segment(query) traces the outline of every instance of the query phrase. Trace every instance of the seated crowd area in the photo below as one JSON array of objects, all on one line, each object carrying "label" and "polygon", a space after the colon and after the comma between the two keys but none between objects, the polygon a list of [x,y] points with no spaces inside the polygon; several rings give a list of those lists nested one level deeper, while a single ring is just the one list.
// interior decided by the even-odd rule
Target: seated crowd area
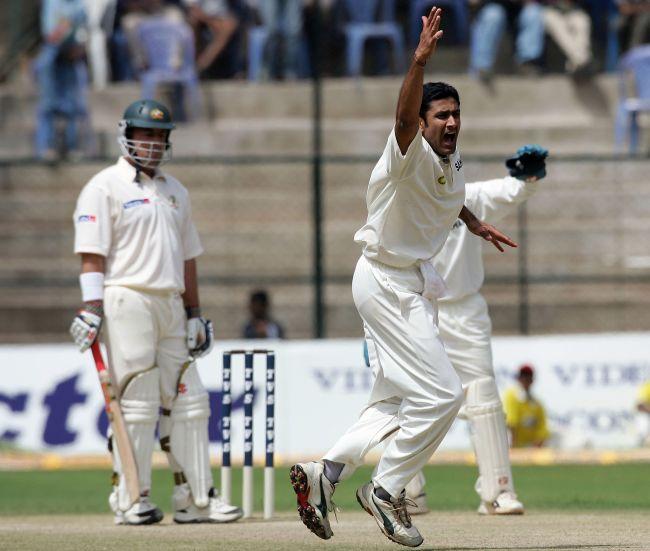
[{"label": "seated crowd area", "polygon": [[[456,49],[468,55],[453,56],[443,72],[466,72],[489,86],[495,73],[504,72],[531,76],[547,72],[564,72],[579,80],[588,80],[599,71],[615,71],[623,53],[648,41],[650,30],[650,0],[414,0],[41,0],[41,23],[42,45],[33,66],[39,89],[39,100],[36,145],[37,156],[47,159],[56,156],[52,145],[55,115],[78,120],[86,111],[84,99],[89,67],[91,79],[99,89],[108,82],[141,81],[143,96],[152,97],[160,83],[179,83],[195,105],[199,104],[199,79],[291,80],[312,77],[317,58],[323,76],[384,75],[402,73],[418,40],[422,16],[435,4],[443,8],[445,37],[440,49]],[[72,123],[66,128],[66,150],[74,156],[78,142],[76,125]],[[180,120],[191,118],[191,114],[177,113]],[[467,59],[466,65],[457,61]]]}]

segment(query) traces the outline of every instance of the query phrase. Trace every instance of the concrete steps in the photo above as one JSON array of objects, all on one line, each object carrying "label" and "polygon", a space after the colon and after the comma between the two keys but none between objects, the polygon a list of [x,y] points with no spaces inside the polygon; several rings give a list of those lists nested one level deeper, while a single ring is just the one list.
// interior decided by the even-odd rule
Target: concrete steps
[{"label": "concrete steps", "polygon": [[[465,75],[432,75],[456,84],[461,94],[463,115],[462,148],[468,154],[508,154],[523,143],[538,142],[562,154],[604,154],[613,152],[613,119],[617,98],[616,83],[613,77],[601,76],[590,86],[578,86],[560,75],[536,78],[502,77],[496,80],[493,88],[487,88]],[[279,154],[306,154],[310,152],[312,136],[312,91],[310,82],[252,84],[240,81],[222,81],[203,85],[203,115],[194,123],[180,124],[174,135],[175,157],[224,155]],[[323,150],[330,154],[379,154],[393,123],[393,115],[401,80],[393,77],[369,79],[329,79],[323,83]],[[34,90],[25,92],[25,81],[0,87],[0,159],[31,155],[36,97]],[[117,155],[115,140],[116,123],[125,105],[139,96],[138,84],[115,85],[104,91],[90,93],[89,104],[94,139],[89,141],[89,149],[102,155]]]}]

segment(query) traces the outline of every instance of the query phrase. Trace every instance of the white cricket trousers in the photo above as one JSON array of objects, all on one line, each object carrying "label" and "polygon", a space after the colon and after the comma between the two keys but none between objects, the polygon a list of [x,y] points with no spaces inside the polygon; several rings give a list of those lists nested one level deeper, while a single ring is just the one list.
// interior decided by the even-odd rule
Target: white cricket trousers
[{"label": "white cricket trousers", "polygon": [[345,464],[341,478],[349,476],[370,450],[393,433],[394,437],[386,447],[381,457],[373,483],[382,487],[392,496],[398,496],[412,478],[427,462],[449,429],[463,401],[463,393],[460,380],[447,357],[438,333],[436,306],[422,296],[425,281],[418,267],[393,268],[362,256],[357,263],[352,283],[353,299],[363,321],[368,343],[377,357],[377,373],[368,404],[358,419],[326,455],[324,459]]},{"label": "white cricket trousers", "polygon": [[189,357],[186,341],[186,317],[181,296],[178,292],[145,292],[119,286],[109,286],[105,288],[104,307],[105,317],[103,326],[111,370],[120,389],[134,376],[156,366],[160,373],[160,382],[159,391],[163,407],[168,407],[175,398],[181,369]]},{"label": "white cricket trousers", "polygon": [[491,334],[492,328],[486,301],[479,293],[475,293],[458,300],[451,301],[441,300],[438,305],[439,309],[438,315],[440,336],[444,343],[446,352],[464,387],[478,379],[487,377],[494,378],[491,343]]}]

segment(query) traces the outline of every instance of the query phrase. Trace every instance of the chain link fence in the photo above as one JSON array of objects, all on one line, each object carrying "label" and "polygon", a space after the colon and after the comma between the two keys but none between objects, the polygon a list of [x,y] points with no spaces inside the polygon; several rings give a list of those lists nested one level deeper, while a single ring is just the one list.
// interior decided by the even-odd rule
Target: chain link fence
[{"label": "chain link fence", "polygon": [[[650,210],[650,188],[646,185],[650,159],[550,159],[548,176],[537,195],[498,225],[522,244],[519,250],[502,254],[485,245],[486,284],[483,290],[491,309],[495,333],[528,333],[642,330],[650,327],[650,260],[646,224]],[[167,169],[190,189],[195,219],[206,251],[199,263],[202,301],[206,313],[214,320],[218,338],[238,337],[246,320],[248,296],[252,290],[263,288],[271,294],[273,315],[285,326],[288,338],[308,338],[315,335],[314,279],[314,213],[311,157],[199,159],[174,161]],[[110,159],[99,162],[48,166],[27,161],[0,164],[0,313],[0,338],[3,342],[66,341],[68,323],[80,300],[77,280],[79,262],[72,253],[73,235],[72,213],[78,192],[93,174],[114,161]],[[322,166],[323,326],[326,337],[360,337],[363,330],[352,301],[350,283],[359,250],[352,237],[365,220],[365,190],[375,159],[366,157],[324,157]],[[466,175],[469,182],[505,175],[502,159],[465,158]]]}]

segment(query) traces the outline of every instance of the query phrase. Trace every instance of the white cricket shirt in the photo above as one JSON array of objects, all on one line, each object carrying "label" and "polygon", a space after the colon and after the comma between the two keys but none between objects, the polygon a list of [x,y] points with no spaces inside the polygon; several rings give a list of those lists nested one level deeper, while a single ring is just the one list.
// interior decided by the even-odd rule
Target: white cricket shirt
[{"label": "white cricket shirt", "polygon": [[432,258],[442,248],[453,223],[457,218],[462,208],[465,195],[465,182],[461,157],[458,151],[445,160],[438,156],[418,131],[404,156],[401,152],[393,128],[383,154],[372,171],[366,198],[368,212],[367,223],[354,235],[355,242],[361,243],[364,256],[394,267],[407,267]]},{"label": "white cricket shirt", "polygon": [[[434,259],[433,264],[436,270],[444,278],[448,292],[439,300],[443,302],[457,300],[480,291],[484,280],[484,268],[482,254],[483,240],[468,231],[465,223],[457,219],[443,247]],[[535,193],[538,188],[538,183],[534,182],[527,183],[511,177],[467,184],[466,191],[465,205],[477,218],[490,224],[496,223]]]},{"label": "white cricket shirt", "polygon": [[197,257],[203,252],[197,231],[191,218],[191,209],[188,192],[174,177],[158,171],[152,180],[141,171],[137,182],[135,168],[123,157],[116,164],[100,172],[91,179],[82,190],[78,199],[74,215],[75,233],[74,253],[91,253],[106,256],[105,271],[105,286],[119,285],[136,289],[184,292],[184,261]]}]

